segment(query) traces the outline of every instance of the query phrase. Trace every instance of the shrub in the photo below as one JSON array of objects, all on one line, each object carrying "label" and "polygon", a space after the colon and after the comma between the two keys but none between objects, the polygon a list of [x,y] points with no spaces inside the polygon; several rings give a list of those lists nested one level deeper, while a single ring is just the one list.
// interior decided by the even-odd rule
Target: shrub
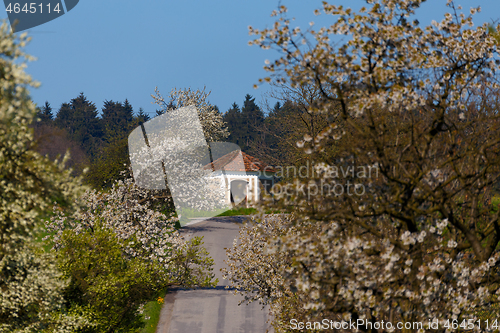
[{"label": "shrub", "polygon": [[63,210],[55,209],[55,216],[47,223],[47,227],[52,233],[48,237],[52,242],[61,269],[71,281],[65,295],[69,307],[91,319],[94,327],[88,326],[88,332],[132,332],[143,324],[137,309],[159,291],[171,285],[177,285],[185,287],[214,286],[212,269],[213,261],[202,246],[201,238],[197,237],[186,241],[174,227],[178,219],[150,209],[150,192],[137,188],[131,178],[115,183],[108,193],[88,190],[81,198],[81,206],[74,212],[69,214]]}]

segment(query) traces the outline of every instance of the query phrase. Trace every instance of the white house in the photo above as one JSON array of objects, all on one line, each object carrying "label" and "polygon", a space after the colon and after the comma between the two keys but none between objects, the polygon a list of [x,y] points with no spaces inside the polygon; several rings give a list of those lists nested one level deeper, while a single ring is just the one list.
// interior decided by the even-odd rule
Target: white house
[{"label": "white house", "polygon": [[241,151],[237,150],[227,154],[204,166],[204,169],[213,170],[213,177],[220,177],[221,181],[225,184],[228,203],[239,203],[243,201],[247,204],[251,203],[255,203],[260,200],[261,194],[264,190],[269,192],[274,183],[276,170],[271,166]]}]

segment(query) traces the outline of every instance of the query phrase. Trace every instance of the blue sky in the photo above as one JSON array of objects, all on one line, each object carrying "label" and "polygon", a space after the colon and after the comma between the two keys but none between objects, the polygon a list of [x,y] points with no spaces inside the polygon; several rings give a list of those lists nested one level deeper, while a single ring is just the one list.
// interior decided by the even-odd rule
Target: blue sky
[{"label": "blue sky", "polygon": [[[52,21],[29,30],[29,35],[33,38],[26,51],[39,59],[28,64],[27,72],[43,85],[31,92],[33,100],[40,105],[48,100],[56,112],[63,102],[68,102],[82,92],[101,110],[104,100],[122,101],[127,97],[136,112],[141,107],[147,112],[153,112],[157,107],[150,102],[156,85],[165,96],[172,88],[206,88],[211,91],[210,101],[224,112],[236,101],[240,106],[247,93],[253,95],[258,103],[262,103],[269,88],[266,84],[255,90],[252,86],[266,74],[262,68],[266,59],[272,60],[278,56],[277,52],[249,45],[248,25],[261,29],[274,23],[270,14],[280,2],[273,0],[226,0],[210,1],[190,0],[186,1],[160,0],[135,1],[129,0],[80,0],[79,4],[68,13]],[[317,25],[328,22],[325,18],[314,16],[313,9],[321,7],[321,1],[305,0],[281,0],[289,9],[289,17],[296,17],[296,24],[305,28],[311,20]],[[480,4],[483,10],[475,19],[476,25],[500,18],[500,0],[481,1],[459,1],[465,10]],[[424,24],[440,20],[446,9],[444,0],[429,0],[419,12],[419,20]],[[331,3],[357,8],[362,1],[331,1]],[[6,13],[2,11],[1,18],[7,18]]]}]

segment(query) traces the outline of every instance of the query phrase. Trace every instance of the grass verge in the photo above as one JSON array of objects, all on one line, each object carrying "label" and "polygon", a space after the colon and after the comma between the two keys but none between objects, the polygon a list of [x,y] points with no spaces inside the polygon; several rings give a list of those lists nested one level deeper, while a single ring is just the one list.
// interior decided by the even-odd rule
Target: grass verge
[{"label": "grass verge", "polygon": [[158,297],[156,300],[148,302],[144,307],[143,318],[144,316],[145,326],[140,333],[155,333],[156,331],[160,316],[161,311],[164,301],[163,297]]},{"label": "grass verge", "polygon": [[[238,207],[224,212],[216,216],[229,216],[246,215],[250,215],[258,213],[258,210],[254,208],[250,207],[251,208],[242,207]],[[264,214],[283,214],[283,212],[276,210],[268,210],[264,212],[266,213]]]},{"label": "grass verge", "polygon": [[224,212],[218,215],[219,216],[230,216],[245,215],[249,215],[254,214],[258,212],[257,209],[254,208],[238,207]]}]

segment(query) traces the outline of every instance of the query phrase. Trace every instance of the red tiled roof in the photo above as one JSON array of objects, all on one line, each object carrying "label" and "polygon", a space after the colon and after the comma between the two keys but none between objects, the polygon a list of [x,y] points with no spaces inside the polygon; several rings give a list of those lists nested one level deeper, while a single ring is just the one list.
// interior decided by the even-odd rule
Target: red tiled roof
[{"label": "red tiled roof", "polygon": [[[239,150],[236,150],[219,158],[213,162],[206,165],[203,169],[211,169],[215,171],[219,170],[230,171],[239,171],[243,172],[258,171],[265,171],[273,173],[277,171],[271,166],[270,166],[256,158],[249,155]],[[237,158],[240,154],[241,158]],[[243,160],[243,163],[240,162]]]}]

